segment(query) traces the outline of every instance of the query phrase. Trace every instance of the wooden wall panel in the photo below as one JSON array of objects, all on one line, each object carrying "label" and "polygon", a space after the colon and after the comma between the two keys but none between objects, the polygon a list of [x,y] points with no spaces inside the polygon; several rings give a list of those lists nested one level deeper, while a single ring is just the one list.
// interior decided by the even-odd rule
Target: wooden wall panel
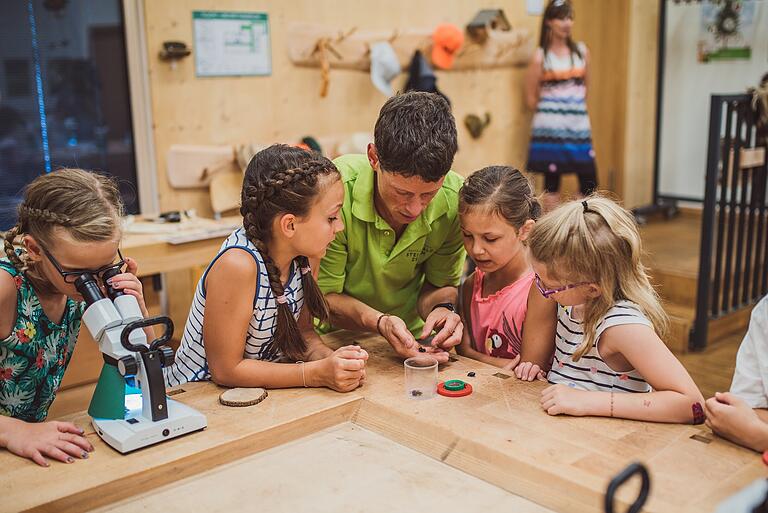
[{"label": "wooden wall panel", "polygon": [[638,0],[631,0],[627,81],[626,120],[624,162],[621,187],[617,189],[629,208],[651,204],[653,189],[653,173],[656,127],[657,76],[659,3],[654,1]]},{"label": "wooden wall panel", "polygon": [[[299,68],[288,62],[287,25],[293,21],[305,21],[343,28],[395,29],[409,27],[431,27],[444,21],[463,26],[479,8],[503,7],[513,26],[528,28],[537,42],[541,17],[527,15],[525,3],[516,0],[467,2],[434,0],[377,2],[344,0],[294,0],[290,2],[234,0],[166,0],[159,2],[144,0],[160,203],[162,210],[194,207],[205,214],[210,212],[206,190],[178,191],[169,186],[165,171],[167,149],[173,144],[229,144],[233,143],[290,141],[302,136],[372,130],[378,111],[386,98],[373,87],[366,72],[332,69],[329,96],[319,98],[320,72],[317,68]],[[576,15],[575,38],[588,44],[592,58],[588,104],[591,117],[601,188],[614,190],[632,206],[650,200],[655,119],[655,56],[658,7],[655,2],[640,0],[573,0]],[[523,68],[438,73],[440,89],[452,100],[459,128],[459,150],[453,168],[465,175],[486,165],[502,163],[522,167],[525,163],[530,132],[531,114],[523,108]],[[173,68],[156,57],[164,40],[180,40],[192,45],[192,10],[263,11],[270,15],[273,74],[268,77],[195,78],[193,55]],[[467,113],[483,114],[491,111],[493,121],[480,140],[471,140],[462,122]],[[576,179],[570,176],[564,180],[565,192],[576,190]],[[407,77],[404,73],[394,84],[401,87]]]},{"label": "wooden wall panel", "polygon": [[[514,26],[527,28],[537,37],[540,17],[527,15],[524,3],[516,0],[467,2],[434,0],[377,2],[367,1],[294,0],[290,2],[234,0],[165,0],[161,2],[145,0],[145,13],[160,203],[163,210],[195,207],[204,213],[209,212],[207,193],[203,191],[179,191],[170,188],[165,173],[167,149],[173,144],[217,144],[288,141],[307,134],[318,135],[372,130],[379,110],[386,98],[373,87],[367,74],[358,71],[332,70],[329,95],[323,99],[319,98],[320,70],[316,68],[298,68],[289,63],[286,44],[287,24],[292,21],[308,21],[345,28],[395,29],[409,27],[432,27],[444,21],[462,26],[482,7],[502,7]],[[459,152],[453,167],[463,175],[489,164],[504,163],[522,167],[526,158],[531,119],[523,104],[523,67],[496,70],[439,72],[438,86],[452,100],[459,127]],[[195,78],[194,56],[180,62],[175,69],[156,58],[164,40],[181,40],[192,46],[192,10],[263,11],[270,15],[273,74],[269,77]],[[493,121],[480,140],[472,141],[463,125],[463,117],[470,112],[480,114],[491,111]],[[401,86],[407,77],[404,73],[394,83]]]},{"label": "wooden wall panel", "polygon": [[623,161],[626,89],[628,6],[630,0],[573,0],[575,16],[574,37],[577,41],[582,41],[587,45],[590,55],[590,64],[588,80],[588,108],[592,125],[593,141],[597,162],[599,187],[616,191],[621,179]]}]

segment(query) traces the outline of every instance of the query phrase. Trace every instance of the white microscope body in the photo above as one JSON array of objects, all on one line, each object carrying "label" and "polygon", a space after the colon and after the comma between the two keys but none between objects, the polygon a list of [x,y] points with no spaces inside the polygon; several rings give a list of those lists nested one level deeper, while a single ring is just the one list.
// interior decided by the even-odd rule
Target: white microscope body
[{"label": "white microscope body", "polygon": [[[87,307],[83,315],[83,321],[104,355],[105,365],[115,365],[121,377],[122,395],[125,389],[125,379],[134,375],[140,386],[141,404],[135,394],[125,396],[123,418],[92,418],[92,423],[97,433],[111,446],[120,452],[125,453],[207,427],[206,417],[195,409],[166,397],[162,368],[173,363],[173,349],[162,344],[171,338],[174,326],[169,318],[162,316],[144,319],[136,298],[112,288],[106,281],[111,277],[105,274],[103,278],[109,297],[104,297],[93,274],[82,274],[77,280],[76,287],[86,300]],[[149,344],[143,327],[165,324],[166,330],[163,336]],[[97,384],[93,405],[100,390]]]}]

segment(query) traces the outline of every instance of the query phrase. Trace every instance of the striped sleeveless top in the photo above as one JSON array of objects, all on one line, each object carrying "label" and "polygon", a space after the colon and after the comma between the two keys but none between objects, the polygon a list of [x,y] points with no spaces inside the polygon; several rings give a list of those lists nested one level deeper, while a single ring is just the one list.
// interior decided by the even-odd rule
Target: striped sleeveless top
[{"label": "striped sleeveless top", "polygon": [[[271,361],[279,360],[282,356],[275,344],[274,335],[277,319],[277,302],[269,283],[268,274],[263,259],[258,250],[246,237],[244,228],[240,227],[225,240],[216,256],[211,262],[198,283],[183,334],[180,346],[175,356],[175,361],[170,367],[163,369],[167,386],[175,386],[188,381],[202,381],[211,379],[205,352],[205,342],[203,336],[203,322],[206,298],[205,282],[208,272],[222,254],[234,248],[246,251],[254,258],[258,268],[258,281],[253,302],[253,315],[250,321],[246,337],[243,358]],[[303,306],[304,295],[299,267],[293,262],[285,292],[288,304],[297,320]],[[232,290],[237,290],[234,284]]]},{"label": "striped sleeveless top", "polygon": [[[527,167],[530,171],[550,173],[571,173],[594,172],[595,163],[591,135],[591,126],[587,111],[585,78],[586,68],[584,59],[575,53],[564,57],[548,51],[544,57],[538,106],[532,122],[532,130]],[[582,43],[578,43],[579,48],[583,55],[587,48]]]},{"label": "striped sleeveless top", "polygon": [[572,358],[573,353],[583,340],[582,323],[571,318],[571,307],[558,306],[558,321],[556,333],[556,348],[552,367],[548,374],[548,381],[553,384],[564,384],[579,389],[592,391],[641,392],[651,392],[651,387],[636,370],[625,372],[616,372],[607,365],[600,356],[598,349],[601,334],[610,327],[628,324],[642,324],[653,328],[652,324],[636,304],[629,301],[618,301],[597,324],[595,341],[590,349],[575,363]]}]

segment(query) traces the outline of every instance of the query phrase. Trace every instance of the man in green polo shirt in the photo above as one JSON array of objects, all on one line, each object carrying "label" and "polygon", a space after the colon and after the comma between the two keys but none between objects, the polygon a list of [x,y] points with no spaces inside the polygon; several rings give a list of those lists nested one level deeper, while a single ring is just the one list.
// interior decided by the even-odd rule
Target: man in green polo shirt
[{"label": "man in green polo shirt", "polygon": [[458,215],[458,193],[463,178],[450,170],[457,147],[455,120],[445,99],[436,94],[413,92],[393,97],[382,106],[374,131],[374,142],[368,145],[366,155],[344,155],[334,161],[342,175],[346,193],[341,213],[345,228],[330,246],[320,265],[318,282],[328,301],[333,327],[382,334],[400,356],[418,355],[418,340],[438,331],[427,350],[442,362],[448,359],[447,350],[461,342],[463,327],[455,307],[465,256]]}]

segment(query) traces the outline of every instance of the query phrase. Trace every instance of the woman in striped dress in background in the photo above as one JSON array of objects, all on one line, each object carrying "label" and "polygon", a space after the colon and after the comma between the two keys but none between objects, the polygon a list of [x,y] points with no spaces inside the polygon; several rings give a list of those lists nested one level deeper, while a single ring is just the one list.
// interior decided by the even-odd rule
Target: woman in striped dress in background
[{"label": "woman in striped dress in background", "polygon": [[544,210],[550,210],[559,203],[560,182],[562,173],[576,173],[578,177],[580,194],[586,196],[597,188],[596,170],[590,124],[586,106],[588,51],[583,43],[575,43],[571,36],[573,21],[573,8],[568,0],[550,0],[543,17],[539,47],[530,63],[526,79],[526,102],[529,108],[535,111],[527,167],[528,171],[544,173]]}]

